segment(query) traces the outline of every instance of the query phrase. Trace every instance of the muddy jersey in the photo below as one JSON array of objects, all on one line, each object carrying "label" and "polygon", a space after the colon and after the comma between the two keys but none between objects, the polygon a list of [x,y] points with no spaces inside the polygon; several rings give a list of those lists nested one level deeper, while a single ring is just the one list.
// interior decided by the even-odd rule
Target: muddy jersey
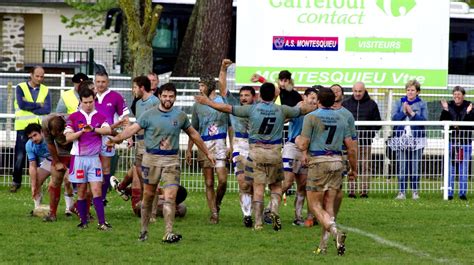
[{"label": "muddy jersey", "polygon": [[232,114],[239,117],[248,117],[249,121],[249,143],[278,144],[282,144],[283,127],[285,119],[298,117],[300,114],[300,107],[290,107],[282,105],[277,105],[272,102],[263,102],[263,101],[253,105],[241,106],[232,106]]},{"label": "muddy jersey", "polygon": [[137,122],[144,131],[144,139],[147,153],[159,155],[174,155],[178,154],[179,148],[179,137],[181,130],[185,130],[191,126],[191,124],[186,114],[182,111],[176,108],[172,108],[169,112],[162,112],[159,108],[151,108],[143,113],[139,118]]},{"label": "muddy jersey", "polygon": [[[204,141],[214,140],[219,139],[225,139],[227,135],[227,131],[229,122],[229,114],[218,111],[206,105],[196,103],[193,105],[192,118],[192,125],[199,133]],[[224,103],[223,97],[217,96],[213,101],[219,103]]]},{"label": "muddy jersey", "polygon": [[309,150],[312,156],[327,155],[341,155],[341,151],[344,139],[347,138],[351,138],[351,133],[347,122],[347,118],[338,110],[320,108],[310,113],[305,116],[303,124],[302,135],[310,139]]}]

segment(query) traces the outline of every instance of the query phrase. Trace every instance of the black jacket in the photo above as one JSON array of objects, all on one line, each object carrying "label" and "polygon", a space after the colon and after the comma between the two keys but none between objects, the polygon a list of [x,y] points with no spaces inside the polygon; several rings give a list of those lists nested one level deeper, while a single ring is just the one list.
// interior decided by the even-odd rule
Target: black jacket
[{"label": "black jacket", "polygon": [[287,89],[281,88],[280,89],[280,97],[281,105],[286,105],[292,107],[296,106],[298,102],[302,101],[303,100],[301,94],[297,91],[294,89],[290,91],[285,90]]},{"label": "black jacket", "polygon": [[[443,109],[441,113],[440,120],[461,121],[474,121],[474,110],[467,114],[467,108],[472,102],[464,100],[460,106],[457,106],[452,100],[448,104],[448,111]],[[470,145],[472,138],[472,134],[473,126],[451,126],[450,129],[452,131],[451,138],[451,142],[453,143],[455,142],[466,145]]]},{"label": "black jacket", "polygon": [[[381,118],[377,103],[371,99],[367,90],[361,100],[357,100],[352,96],[343,102],[342,105],[351,112],[353,116],[355,121],[380,121]],[[359,136],[359,143],[366,145],[370,143],[375,136],[376,131],[380,130],[381,126],[372,125],[374,126],[356,126]]]}]

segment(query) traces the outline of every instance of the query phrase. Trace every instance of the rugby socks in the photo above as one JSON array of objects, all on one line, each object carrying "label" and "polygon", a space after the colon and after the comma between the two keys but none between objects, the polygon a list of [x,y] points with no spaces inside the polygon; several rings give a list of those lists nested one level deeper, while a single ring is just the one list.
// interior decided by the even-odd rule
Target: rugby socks
[{"label": "rugby socks", "polygon": [[297,195],[296,195],[294,204],[295,208],[295,219],[299,220],[303,220],[302,214],[305,197],[304,193],[302,192],[297,192]]},{"label": "rugby socks", "polygon": [[103,175],[102,192],[102,200],[105,200],[106,198],[107,193],[110,185],[110,181],[111,175],[109,172],[109,174],[105,174]]},{"label": "rugby socks", "polygon": [[61,187],[55,187],[49,186],[48,190],[50,195],[50,215],[55,216],[56,216],[57,212],[57,210],[60,198],[61,191]]},{"label": "rugby socks", "polygon": [[336,225],[336,224],[333,218],[331,218],[331,221],[329,223],[329,227],[328,232],[334,236],[335,237],[337,236],[337,232],[338,232]]},{"label": "rugby socks", "polygon": [[92,199],[94,200],[93,201],[94,207],[95,208],[99,224],[104,224],[105,222],[105,218],[104,207],[103,202],[101,197],[96,197]]},{"label": "rugby socks", "polygon": [[263,224],[263,206],[264,202],[262,201],[253,201],[253,208],[255,219],[255,226],[262,226]]},{"label": "rugby socks", "polygon": [[145,198],[143,199],[141,209],[141,232],[148,231],[148,226],[150,219],[151,212],[152,208],[152,204],[154,197],[153,198],[149,198],[149,200],[145,200]]},{"label": "rugby socks", "polygon": [[244,216],[251,216],[252,201],[252,197],[251,195],[247,193],[241,192],[240,195],[240,201],[242,212]]},{"label": "rugby socks", "polygon": [[[141,189],[137,188],[139,189],[132,189],[131,204],[132,202],[133,207],[134,207],[140,202],[141,198]],[[159,197],[157,196],[156,196],[154,197]]]},{"label": "rugby socks", "polygon": [[33,199],[35,207],[35,209],[40,207],[41,202],[41,198],[42,199],[40,195],[37,196],[37,197]]},{"label": "rugby socks", "polygon": [[175,202],[169,201],[164,201],[163,206],[163,213],[165,225],[165,232],[167,233],[171,233],[173,230],[173,225],[175,217],[176,207],[176,206]]},{"label": "rugby socks", "polygon": [[70,210],[73,206],[74,203],[73,196],[72,194],[64,194],[65,201],[66,207],[66,211],[70,211]]},{"label": "rugby socks", "polygon": [[270,209],[272,213],[278,215],[279,213],[279,206],[281,201],[282,195],[279,193],[273,193],[272,191],[271,196],[271,207]]},{"label": "rugby socks", "polygon": [[78,209],[80,219],[82,224],[87,224],[88,222],[87,215],[87,202],[84,198],[83,200],[77,200],[77,211]]},{"label": "rugby socks", "polygon": [[127,186],[128,186],[132,183],[133,179],[133,175],[131,176],[127,174],[128,175],[125,175],[123,180],[119,183],[118,188],[118,190],[125,190]]}]

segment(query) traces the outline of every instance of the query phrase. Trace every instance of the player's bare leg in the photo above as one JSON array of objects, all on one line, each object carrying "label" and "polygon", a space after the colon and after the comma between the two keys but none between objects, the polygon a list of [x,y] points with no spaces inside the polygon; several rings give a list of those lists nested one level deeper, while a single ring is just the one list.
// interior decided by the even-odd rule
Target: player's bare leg
[{"label": "player's bare leg", "polygon": [[206,189],[206,197],[208,206],[211,212],[210,222],[213,224],[217,224],[219,222],[219,218],[216,203],[216,194],[214,190],[214,175],[213,168],[209,167],[207,167],[202,169],[204,177]]},{"label": "player's bare leg", "polygon": [[156,189],[157,185],[155,184],[144,184],[144,189],[142,202],[141,207],[141,230],[140,234],[139,241],[143,241],[147,240],[148,236],[148,224],[149,226],[150,217],[152,209],[152,203],[156,193]]},{"label": "player's bare leg", "polygon": [[220,207],[227,188],[227,181],[228,171],[226,167],[217,167],[216,170],[217,175],[218,179],[218,184],[216,192],[216,205],[217,211],[219,214],[220,210]]},{"label": "player's bare leg", "polygon": [[303,226],[304,226],[303,216],[302,215],[304,203],[306,195],[306,183],[307,175],[305,174],[299,174],[296,176],[297,188],[294,205],[295,209],[295,219],[293,223],[294,225]]},{"label": "player's bare leg", "polygon": [[259,230],[263,228],[263,214],[264,196],[265,184],[257,183],[253,182],[253,208],[255,220],[254,230]]},{"label": "player's bare leg", "polygon": [[282,196],[282,185],[280,181],[276,181],[278,182],[269,185],[271,192],[271,206],[270,211],[271,209],[272,226],[275,231],[277,231],[281,230],[281,220],[279,214],[279,208]]},{"label": "player's bare leg", "polygon": [[176,208],[176,196],[178,188],[178,185],[169,185],[164,187],[164,196],[165,200],[163,204],[163,214],[165,225],[165,234],[162,241],[166,243],[174,243],[179,241],[182,237],[181,235],[173,233],[173,226],[175,218]]},{"label": "player's bare leg", "polygon": [[[335,212],[335,208],[334,204],[336,203],[336,199],[339,195],[342,201],[342,199],[343,194],[339,191],[341,190],[329,190],[325,192],[324,197],[323,207],[328,213],[331,217],[331,221],[335,221],[335,217],[337,213]],[[320,243],[317,250],[314,252],[317,254],[325,254],[327,249],[328,242],[330,235],[329,231],[328,231],[322,227],[321,230],[321,238]]]},{"label": "player's bare leg", "polygon": [[41,188],[43,184],[46,179],[50,174],[50,172],[38,167],[37,169],[37,173],[36,178],[31,178],[31,183],[32,197],[35,204],[35,208],[39,208],[41,200],[42,199]]},{"label": "player's bare leg", "polygon": [[[318,221],[323,228],[336,238],[336,247],[338,251],[338,255],[344,255],[345,247],[344,243],[345,239],[345,234],[337,229],[335,220],[330,215],[323,207],[325,192],[321,191],[307,191],[308,204],[310,204],[311,210],[318,220]],[[335,196],[338,193],[334,192],[331,196]]]}]

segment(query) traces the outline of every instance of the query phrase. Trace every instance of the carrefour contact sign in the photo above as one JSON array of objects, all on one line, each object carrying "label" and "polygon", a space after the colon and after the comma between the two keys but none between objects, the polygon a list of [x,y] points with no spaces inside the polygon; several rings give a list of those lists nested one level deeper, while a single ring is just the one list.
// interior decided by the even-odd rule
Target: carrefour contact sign
[{"label": "carrefour contact sign", "polygon": [[340,84],[344,86],[349,86],[358,81],[364,81],[368,87],[403,87],[408,80],[416,78],[425,87],[446,87],[448,70],[449,26],[449,0],[267,0],[237,0],[237,69],[236,80],[238,84],[249,84],[251,75],[255,73],[261,74],[269,80],[275,80],[281,70],[286,69],[292,72],[296,84],[300,86]]}]

